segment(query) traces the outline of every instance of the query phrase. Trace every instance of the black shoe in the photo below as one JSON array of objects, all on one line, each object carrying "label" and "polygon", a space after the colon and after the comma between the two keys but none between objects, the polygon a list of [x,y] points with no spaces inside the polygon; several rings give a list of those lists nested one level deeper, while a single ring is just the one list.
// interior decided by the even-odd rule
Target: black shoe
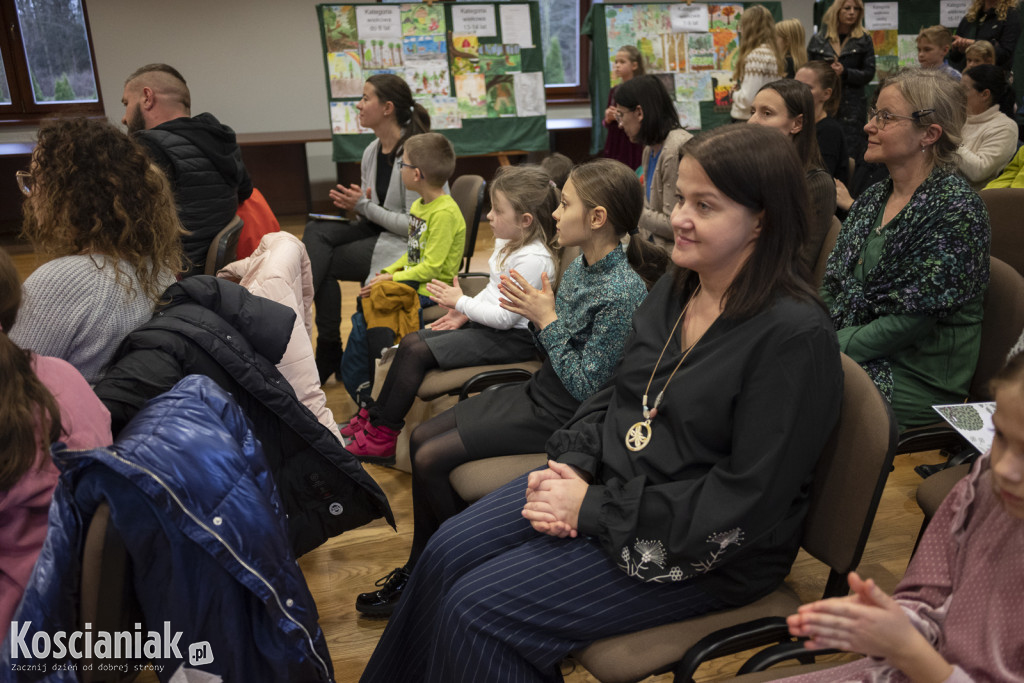
[{"label": "black shoe", "polygon": [[327,382],[330,377],[337,372],[340,379],[340,365],[343,352],[340,341],[331,342],[323,340],[318,340],[315,355],[315,361],[321,386]]},{"label": "black shoe", "polygon": [[357,595],[356,608],[362,614],[373,617],[389,617],[392,613],[400,598],[409,578],[409,571],[404,567],[398,567],[374,584],[381,588],[376,591]]}]

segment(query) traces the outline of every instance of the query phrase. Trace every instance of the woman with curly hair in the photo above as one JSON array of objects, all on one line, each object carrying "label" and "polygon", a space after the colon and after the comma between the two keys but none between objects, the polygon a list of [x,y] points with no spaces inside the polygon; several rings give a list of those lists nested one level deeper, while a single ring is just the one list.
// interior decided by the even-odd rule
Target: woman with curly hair
[{"label": "woman with curly hair", "polygon": [[23,309],[9,337],[21,348],[67,360],[91,383],[98,381],[123,336],[151,317],[155,303],[182,269],[181,226],[166,176],[150,162],[142,148],[108,122],[78,118],[51,122],[41,127],[29,171],[18,173],[18,182],[25,196],[23,232],[39,253],[50,259],[25,280]]},{"label": "woman with curly hair", "polygon": [[961,72],[966,66],[965,50],[977,41],[989,41],[994,48],[996,55],[996,64],[1008,72],[1012,67],[1013,57],[1021,31],[1020,18],[1017,7],[1020,0],[973,0],[968,10],[956,29],[953,44],[948,56],[949,64]]}]

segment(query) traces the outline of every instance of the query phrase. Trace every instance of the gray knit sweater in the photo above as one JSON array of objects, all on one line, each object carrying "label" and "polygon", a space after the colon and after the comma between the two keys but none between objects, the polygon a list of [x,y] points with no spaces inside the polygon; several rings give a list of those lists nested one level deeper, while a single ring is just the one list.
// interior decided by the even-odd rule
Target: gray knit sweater
[{"label": "gray knit sweater", "polygon": [[[143,293],[134,270],[128,263],[98,255],[75,255],[58,258],[42,265],[31,274],[23,284],[23,300],[18,316],[9,336],[16,345],[41,355],[57,357],[69,361],[92,385],[98,381],[121,341],[127,334],[152,316],[154,305]],[[162,284],[166,287],[174,282],[173,274],[167,273]],[[122,285],[115,282],[115,267],[122,272]]]}]

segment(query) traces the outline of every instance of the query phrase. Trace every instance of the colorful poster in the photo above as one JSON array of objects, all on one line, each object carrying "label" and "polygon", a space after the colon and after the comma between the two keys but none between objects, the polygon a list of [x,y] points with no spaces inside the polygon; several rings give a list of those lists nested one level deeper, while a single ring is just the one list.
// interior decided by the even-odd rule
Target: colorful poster
[{"label": "colorful poster", "polygon": [[487,118],[487,112],[486,82],[483,74],[475,73],[455,74],[455,86],[460,115],[463,119],[470,118]]},{"label": "colorful poster", "polygon": [[898,35],[896,30],[876,30],[871,32],[872,39],[876,55],[876,62],[875,81],[881,81],[896,72],[899,67],[899,54]]},{"label": "colorful poster", "polygon": [[714,70],[716,67],[716,55],[713,41],[713,37],[711,33],[704,33],[700,34],[686,34],[687,48],[687,61],[690,71],[695,71]]},{"label": "colorful poster", "polygon": [[739,50],[739,37],[737,32],[723,29],[712,32],[715,54],[715,61],[717,70],[735,70],[736,62]]},{"label": "colorful poster", "polygon": [[403,38],[403,57],[405,61],[447,59],[447,43],[445,37],[441,35],[435,36],[408,36]]},{"label": "colorful poster", "polygon": [[898,49],[898,63],[900,68],[915,66],[919,66],[917,55],[917,35],[897,35]]},{"label": "colorful poster", "polygon": [[687,68],[686,45],[686,33],[673,33],[665,36],[665,52],[667,63],[668,71],[685,71]]},{"label": "colorful poster", "polygon": [[330,108],[332,131],[335,134],[346,134],[369,133],[372,131],[359,125],[358,120],[358,111],[354,102],[330,102]]},{"label": "colorful poster", "polygon": [[733,80],[733,73],[730,71],[717,71],[711,73],[715,108],[719,110],[730,111],[732,104],[732,94],[735,88],[735,83]]},{"label": "colorful poster", "polygon": [[679,121],[683,128],[690,130],[697,130],[701,128],[701,121],[700,106],[699,102],[693,101],[674,102],[679,116]]},{"label": "colorful poster", "polygon": [[710,101],[714,99],[711,72],[694,72],[692,73],[675,73],[675,100],[689,102]]},{"label": "colorful poster", "polygon": [[513,78],[512,74],[486,76],[486,108],[488,117],[513,117],[517,115]]},{"label": "colorful poster", "polygon": [[426,108],[430,116],[432,130],[453,129],[458,129],[462,127],[457,98],[436,96],[432,97],[417,98],[418,102]]},{"label": "colorful poster", "polygon": [[446,28],[443,5],[428,5],[424,3],[418,4],[401,4],[401,17],[402,35],[406,37],[413,36],[426,36],[446,33]]},{"label": "colorful poster", "polygon": [[333,5],[322,7],[322,17],[328,53],[358,49],[355,7],[350,5],[346,6]]},{"label": "colorful poster", "polygon": [[724,29],[734,31],[738,31],[739,21],[742,15],[743,9],[742,4],[709,5],[711,30]]},{"label": "colorful poster", "polygon": [[478,51],[480,71],[487,76],[521,72],[521,61],[520,46],[516,44],[481,44]]},{"label": "colorful poster", "polygon": [[452,27],[453,33],[462,34],[472,34],[482,37],[497,37],[497,32],[494,5],[485,5],[466,4],[452,6]]},{"label": "colorful poster", "polygon": [[480,73],[479,60],[479,38],[474,35],[454,35],[449,46],[449,54],[451,58],[452,69],[453,75]]},{"label": "colorful poster", "polygon": [[408,64],[405,69],[405,79],[413,93],[414,97],[425,96],[447,96],[451,95],[448,62],[443,60],[419,61]]},{"label": "colorful poster", "polygon": [[513,78],[517,111],[519,116],[523,117],[530,116],[544,116],[546,112],[546,93],[544,87],[543,72],[529,72],[513,74]]},{"label": "colorful poster", "polygon": [[350,51],[334,52],[327,54],[331,97],[338,98],[358,97],[362,95],[364,77],[363,77],[357,52],[351,49]]},{"label": "colorful poster", "polygon": [[403,66],[403,43],[401,38],[376,38],[364,39],[361,33],[359,42],[361,55],[363,56],[362,63],[364,69],[391,69]]}]

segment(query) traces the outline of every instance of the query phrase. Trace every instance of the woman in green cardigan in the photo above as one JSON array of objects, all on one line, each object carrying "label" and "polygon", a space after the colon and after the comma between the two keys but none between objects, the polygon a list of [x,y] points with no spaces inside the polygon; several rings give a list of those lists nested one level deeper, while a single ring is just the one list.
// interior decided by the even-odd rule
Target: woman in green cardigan
[{"label": "woman in green cardigan", "polygon": [[872,186],[854,203],[828,262],[821,292],[837,331],[841,350],[862,364],[891,404],[902,429],[936,421],[931,405],[963,401],[966,396],[979,352],[983,297],[989,276],[989,222],[983,202],[955,170],[955,154],[966,112],[963,90],[939,73],[910,68],[887,80],[865,127],[868,138],[865,160],[885,164],[891,177]]}]

